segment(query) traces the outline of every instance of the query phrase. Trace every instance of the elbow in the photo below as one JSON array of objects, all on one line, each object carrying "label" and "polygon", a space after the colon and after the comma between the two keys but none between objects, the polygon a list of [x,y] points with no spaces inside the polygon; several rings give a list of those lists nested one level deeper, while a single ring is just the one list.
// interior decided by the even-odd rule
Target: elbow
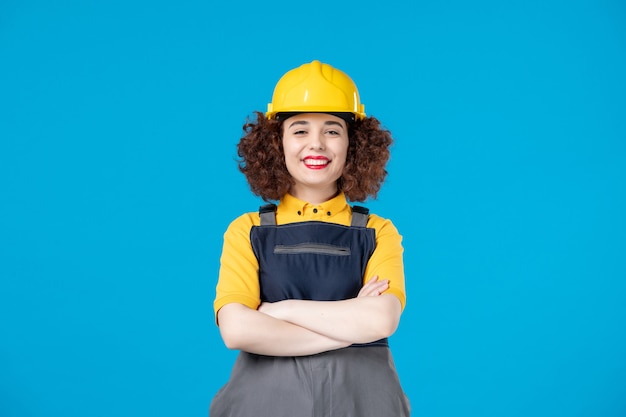
[{"label": "elbow", "polygon": [[382,319],[378,321],[373,329],[374,333],[375,340],[377,340],[389,337],[394,334],[397,329],[399,324],[399,320],[394,318],[390,318]]},{"label": "elbow", "polygon": [[224,329],[220,326],[220,333],[225,346],[230,350],[241,350],[241,343],[240,339],[235,332]]},{"label": "elbow", "polygon": [[394,334],[398,327],[399,323],[399,316],[397,319],[395,318],[392,320],[388,320],[385,327],[384,326],[383,331],[385,335],[384,337],[389,337]]},{"label": "elbow", "polygon": [[394,334],[398,327],[402,310],[399,300],[394,295],[384,295],[379,297],[381,302],[380,305],[380,310],[376,316],[378,318],[373,324],[372,329],[378,339],[389,337]]},{"label": "elbow", "polygon": [[225,324],[220,324],[220,332],[222,340],[227,349],[232,350],[245,350],[248,345],[250,338],[249,333],[251,332],[245,330],[244,326],[239,325],[234,323],[229,323]]},{"label": "elbow", "polygon": [[218,313],[218,319],[220,335],[226,347],[231,350],[242,350],[245,339],[246,332],[244,323],[245,313],[247,312],[246,307],[234,304],[230,304],[223,307]]}]

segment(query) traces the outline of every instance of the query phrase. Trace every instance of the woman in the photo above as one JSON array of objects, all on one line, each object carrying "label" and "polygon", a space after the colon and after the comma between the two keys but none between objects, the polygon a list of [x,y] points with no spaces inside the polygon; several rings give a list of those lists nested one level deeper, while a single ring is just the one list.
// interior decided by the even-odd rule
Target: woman
[{"label": "woman", "polygon": [[385,177],[392,137],[375,118],[366,116],[355,84],[345,73],[317,60],[287,72],[279,81],[266,114],[256,113],[256,121],[244,124],[244,134],[238,146],[240,169],[246,176],[253,192],[267,201],[279,201],[278,206],[269,203],[257,212],[244,214],[232,222],[226,231],[214,306],[222,338],[228,348],[240,350],[229,381],[217,394],[211,403],[210,416],[314,417],[319,416],[358,417],[409,416],[409,404],[401,388],[386,339],[396,330],[405,302],[401,237],[391,222],[347,202],[375,197]]}]

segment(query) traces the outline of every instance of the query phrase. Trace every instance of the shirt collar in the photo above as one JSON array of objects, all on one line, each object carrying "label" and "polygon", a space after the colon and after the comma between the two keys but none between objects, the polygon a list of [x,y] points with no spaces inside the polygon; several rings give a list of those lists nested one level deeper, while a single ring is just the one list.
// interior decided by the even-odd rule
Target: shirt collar
[{"label": "shirt collar", "polygon": [[350,208],[344,193],[339,193],[338,195],[327,201],[320,204],[314,205],[295,197],[290,194],[286,194],[280,201],[278,208],[278,212],[290,218],[294,217],[302,221],[313,220],[327,220],[345,212],[350,212]]}]

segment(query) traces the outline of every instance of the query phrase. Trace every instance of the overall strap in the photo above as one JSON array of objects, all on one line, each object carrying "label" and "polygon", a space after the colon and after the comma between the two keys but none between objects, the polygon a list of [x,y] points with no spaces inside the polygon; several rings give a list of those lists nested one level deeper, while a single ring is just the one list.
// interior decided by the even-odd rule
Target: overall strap
[{"label": "overall strap", "polygon": [[352,208],[352,212],[351,227],[366,227],[368,219],[369,213],[369,209],[361,206],[354,205],[350,208]]},{"label": "overall strap", "polygon": [[259,209],[260,221],[260,226],[276,226],[275,212],[278,207],[274,204],[262,205]]}]

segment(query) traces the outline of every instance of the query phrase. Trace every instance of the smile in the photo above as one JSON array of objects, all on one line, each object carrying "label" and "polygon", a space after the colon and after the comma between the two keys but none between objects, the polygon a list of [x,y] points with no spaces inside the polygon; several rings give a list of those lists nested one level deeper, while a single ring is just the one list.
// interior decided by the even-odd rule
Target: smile
[{"label": "smile", "polygon": [[306,157],[303,159],[303,163],[309,168],[314,169],[321,169],[325,167],[331,162],[328,158],[324,157]]}]

